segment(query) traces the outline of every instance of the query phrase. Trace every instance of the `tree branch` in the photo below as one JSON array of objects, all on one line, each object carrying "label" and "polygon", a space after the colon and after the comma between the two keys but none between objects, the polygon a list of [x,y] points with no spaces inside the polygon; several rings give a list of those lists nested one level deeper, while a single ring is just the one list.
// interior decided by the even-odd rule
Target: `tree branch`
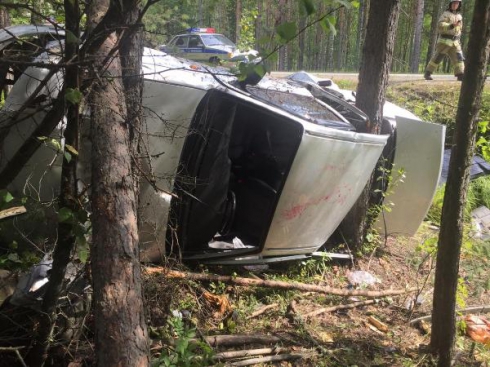
[{"label": "tree branch", "polygon": [[342,296],[349,296],[380,297],[403,294],[416,291],[416,288],[412,288],[401,290],[369,291],[370,290],[351,290],[334,288],[327,286],[313,285],[295,282],[276,281],[227,276],[197,273],[183,272],[172,270],[162,267],[148,267],[143,270],[148,274],[153,274],[158,273],[170,278],[194,280],[195,281],[203,281],[222,282],[228,284],[244,286],[252,286],[267,287],[286,290],[297,290],[307,292],[313,292],[325,294],[330,294]]}]

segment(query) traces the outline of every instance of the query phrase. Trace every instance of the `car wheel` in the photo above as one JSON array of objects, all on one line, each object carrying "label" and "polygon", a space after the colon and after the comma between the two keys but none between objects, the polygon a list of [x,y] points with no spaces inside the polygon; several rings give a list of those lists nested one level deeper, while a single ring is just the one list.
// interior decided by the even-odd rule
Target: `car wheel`
[{"label": "car wheel", "polygon": [[219,65],[220,63],[220,59],[218,57],[214,56],[215,57],[211,57],[209,60],[209,64],[210,63],[214,65]]}]

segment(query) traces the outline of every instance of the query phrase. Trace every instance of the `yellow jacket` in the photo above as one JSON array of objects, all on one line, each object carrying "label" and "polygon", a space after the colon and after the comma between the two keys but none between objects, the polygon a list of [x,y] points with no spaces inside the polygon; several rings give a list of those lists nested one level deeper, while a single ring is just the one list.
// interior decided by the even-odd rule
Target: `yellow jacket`
[{"label": "yellow jacket", "polygon": [[[450,11],[445,10],[439,19],[438,24],[438,32],[439,36],[438,43],[443,43],[449,46],[456,46],[456,44],[459,44],[459,39],[461,34],[462,28],[462,17],[460,13],[454,13]],[[456,26],[452,26],[459,21],[461,22]]]}]

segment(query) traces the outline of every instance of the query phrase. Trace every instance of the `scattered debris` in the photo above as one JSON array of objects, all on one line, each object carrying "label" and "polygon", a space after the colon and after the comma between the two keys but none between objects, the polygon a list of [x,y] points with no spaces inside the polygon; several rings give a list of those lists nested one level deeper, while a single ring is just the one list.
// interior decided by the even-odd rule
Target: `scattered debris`
[{"label": "scattered debris", "polygon": [[240,358],[254,356],[262,356],[266,355],[283,353],[290,351],[286,348],[278,347],[272,348],[265,348],[257,349],[241,350],[221,352],[215,354],[214,359],[219,361],[237,358]]},{"label": "scattered debris", "polygon": [[4,301],[6,299],[14,293],[16,285],[18,281],[16,274],[6,270],[0,269],[0,306]]},{"label": "scattered debris", "polygon": [[280,342],[281,338],[275,336],[269,335],[240,334],[233,335],[219,335],[205,336],[204,339],[210,346],[215,347],[219,347],[242,346],[245,344],[257,344],[261,345],[268,344],[276,344]]},{"label": "scattered debris", "polygon": [[430,325],[426,322],[427,321],[421,320],[416,323],[416,327],[421,331],[422,335],[426,335],[430,333]]},{"label": "scattered debris", "polygon": [[14,207],[10,208],[0,211],[0,219],[2,219],[10,217],[15,216],[26,213],[27,209],[23,206],[18,206],[20,207]]},{"label": "scattered debris", "polygon": [[[459,314],[480,313],[486,313],[490,312],[490,306],[474,306],[463,309],[462,309],[455,311]],[[427,316],[422,316],[411,320],[410,319],[409,324],[414,325],[417,323],[422,320],[425,321],[430,321],[432,316],[430,315],[425,315]]]},{"label": "scattered debris", "polygon": [[367,319],[370,324],[374,326],[379,330],[386,333],[389,329],[387,325],[373,316],[369,316],[368,319]]},{"label": "scattered debris", "polygon": [[466,325],[466,333],[473,341],[484,344],[490,346],[490,322],[484,317],[470,314],[464,317],[464,321]]},{"label": "scattered debris", "polygon": [[19,361],[23,367],[27,367],[27,366],[19,351],[20,350],[24,348],[25,347],[0,347],[0,352],[6,351],[7,352],[14,352],[16,355]]},{"label": "scattered debris", "polygon": [[379,279],[374,276],[370,273],[366,271],[348,271],[346,274],[348,280],[351,285],[355,287],[365,287],[373,285],[376,283],[381,283]]},{"label": "scattered debris", "polygon": [[232,363],[231,362],[230,366],[237,367],[248,366],[253,365],[270,362],[287,361],[295,360],[304,358],[305,356],[301,354],[283,354],[281,355],[269,356],[250,359]]},{"label": "scattered debris", "polygon": [[415,297],[408,297],[404,305],[406,309],[410,311],[414,309],[415,306],[419,306],[423,304],[425,300],[423,296],[420,294]]},{"label": "scattered debris", "polygon": [[321,308],[313,311],[302,316],[306,319],[314,317],[323,313],[331,312],[341,310],[364,306],[377,303],[379,300],[374,299],[372,300],[359,301],[347,304],[333,306],[325,308]]},{"label": "scattered debris", "polygon": [[274,309],[278,307],[278,303],[274,303],[272,304],[263,306],[254,312],[249,316],[248,315],[247,319],[251,319],[260,315],[271,309]]},{"label": "scattered debris", "polygon": [[485,206],[480,206],[471,212],[472,221],[473,227],[473,236],[482,240],[486,240],[490,238],[490,209]]},{"label": "scattered debris", "polygon": [[207,291],[203,292],[203,298],[211,305],[216,309],[217,309],[213,316],[215,318],[221,318],[228,314],[232,311],[232,307],[230,301],[226,295],[216,295]]}]

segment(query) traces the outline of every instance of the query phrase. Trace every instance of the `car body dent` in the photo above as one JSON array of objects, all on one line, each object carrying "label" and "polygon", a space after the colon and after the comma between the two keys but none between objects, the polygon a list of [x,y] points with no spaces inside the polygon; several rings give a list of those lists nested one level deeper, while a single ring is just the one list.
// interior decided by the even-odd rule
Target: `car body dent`
[{"label": "car body dent", "polygon": [[[386,146],[384,154],[388,164],[385,168],[390,169],[391,185],[383,188],[388,194],[383,205],[389,206],[389,210],[383,210],[377,220],[375,226],[381,233],[391,235],[404,235],[413,236],[424,219],[429,209],[436,191],[443,164],[443,153],[446,129],[444,125],[425,122],[409,111],[386,100],[383,109],[383,119],[392,128],[387,128],[386,123],[382,130],[392,134],[394,140]],[[341,89],[332,81],[328,79],[320,79],[309,73],[303,71],[290,75],[289,79],[308,85],[324,86],[322,88],[338,96],[348,103],[355,104],[355,94],[351,91]]]}]

